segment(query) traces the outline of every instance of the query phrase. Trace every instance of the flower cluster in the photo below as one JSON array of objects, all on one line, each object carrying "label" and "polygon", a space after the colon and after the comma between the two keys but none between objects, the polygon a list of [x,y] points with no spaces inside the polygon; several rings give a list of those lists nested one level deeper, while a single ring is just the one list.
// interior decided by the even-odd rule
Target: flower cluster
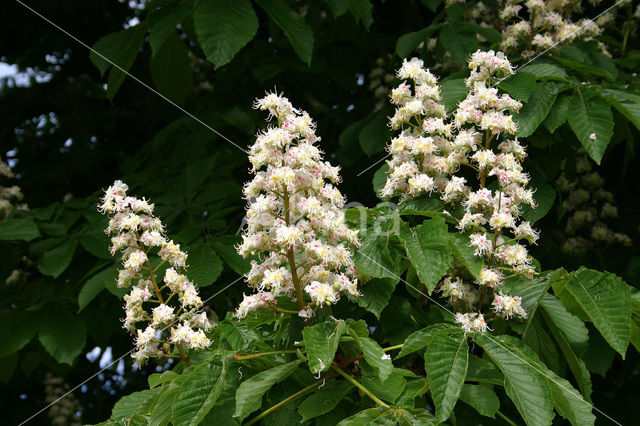
[{"label": "flower cluster", "polygon": [[[485,288],[484,292],[492,293],[504,282],[504,271],[531,277],[534,273],[532,261],[523,242],[535,243],[539,235],[528,222],[520,220],[523,205],[535,206],[532,190],[528,188],[529,176],[523,171],[522,162],[526,156],[525,149],[514,136],[518,130],[511,114],[520,110],[521,103],[492,87],[492,83],[512,73],[512,66],[502,53],[476,51],[469,61],[470,75],[465,82],[470,91],[450,116],[440,101],[440,88],[435,77],[423,67],[423,62],[418,59],[405,60],[397,75],[403,81],[391,94],[391,102],[397,107],[394,116],[390,118],[390,127],[401,131],[387,146],[392,158],[388,161],[389,173],[380,194],[387,199],[399,195],[401,200],[426,195],[438,194],[443,201],[455,208],[461,206],[457,229],[469,235],[469,244],[484,261],[484,266],[473,284],[463,281],[462,277],[450,276],[441,283],[439,290],[457,309],[469,311],[479,308],[480,294],[477,288]],[[520,300],[497,293],[492,304],[495,316],[525,318],[526,314],[520,307]],[[495,190],[487,186],[489,179],[495,180]],[[472,320],[467,316],[464,324],[472,324]],[[477,181],[477,186],[471,185],[468,179]]]},{"label": "flower cluster", "polygon": [[562,247],[563,252],[575,256],[582,256],[593,251],[597,248],[602,250],[613,244],[630,246],[632,242],[628,235],[614,231],[609,227],[618,217],[618,209],[615,204],[613,194],[603,188],[604,180],[598,173],[592,169],[592,163],[582,148],[576,158],[576,179],[570,183],[564,171],[557,180],[557,186],[563,194],[562,208],[567,218],[565,224],[565,232],[567,236]]},{"label": "flower cluster", "polygon": [[[524,58],[532,56],[536,53],[546,50],[566,41],[570,42],[578,38],[591,38],[601,34],[602,28],[596,23],[589,19],[568,19],[571,13],[580,10],[582,1],[558,0],[549,1],[537,0],[507,0],[502,2],[502,8],[499,12],[499,16],[503,23],[501,49],[507,53],[519,53]],[[594,4],[600,3],[601,0],[590,0]]]},{"label": "flower cluster", "polygon": [[51,373],[48,373],[44,382],[45,400],[50,406],[48,415],[52,425],[57,426],[78,426],[82,425],[80,414],[84,409],[73,393],[69,393],[69,385],[62,378],[53,376]]},{"label": "flower cluster", "polygon": [[[113,235],[110,249],[112,256],[121,251],[123,268],[119,272],[116,285],[122,288],[131,287],[131,291],[124,296],[126,315],[123,327],[135,335],[136,350],[132,355],[138,364],[143,364],[148,358],[172,356],[172,348],[176,347],[185,360],[184,346],[194,350],[209,347],[210,341],[205,334],[212,326],[204,312],[198,312],[203,305],[195,285],[182,273],[186,267],[187,254],[180,249],[180,245],[166,238],[162,221],[153,215],[154,205],[143,199],[127,196],[128,186],[119,180],[106,190],[98,208],[101,213],[110,215],[110,222],[105,232]],[[164,274],[162,282],[156,278],[163,270]],[[146,308],[150,304],[156,305],[153,309]],[[176,297],[172,306],[168,302]]]},{"label": "flower cluster", "polygon": [[315,133],[315,124],[306,112],[293,107],[286,97],[272,93],[255,101],[255,108],[269,112],[269,119],[277,119],[277,126],[271,126],[258,134],[255,144],[251,146],[249,157],[255,177],[243,187],[247,201],[247,227],[237,251],[244,257],[260,253],[259,260],[253,260],[246,280],[259,293],[244,298],[236,313],[237,318],[245,317],[247,313],[266,306],[275,306],[279,296],[295,297],[302,317],[310,317],[318,307],[334,303],[343,295],[358,296],[356,273],[352,257],[352,247],[359,244],[357,234],[346,226],[343,210],[345,199],[335,185],[339,181],[339,169],[322,160],[322,152],[314,145],[319,139]]},{"label": "flower cluster", "polygon": [[[0,218],[7,218],[16,206],[16,203],[22,200],[23,196],[20,187],[14,185],[9,187],[0,186]],[[0,158],[0,177],[13,178],[14,175],[9,165]],[[28,210],[27,204],[20,204],[16,207],[21,210]]]}]

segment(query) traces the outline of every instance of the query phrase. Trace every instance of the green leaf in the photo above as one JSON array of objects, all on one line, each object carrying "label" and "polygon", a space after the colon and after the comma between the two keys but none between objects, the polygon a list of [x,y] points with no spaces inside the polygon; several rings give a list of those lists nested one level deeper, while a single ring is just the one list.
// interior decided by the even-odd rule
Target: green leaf
[{"label": "green leaf", "polygon": [[528,314],[528,319],[525,321],[521,331],[524,335],[542,299],[547,292],[552,283],[566,275],[565,269],[559,269],[554,271],[546,271],[533,279],[529,279],[517,276],[507,280],[503,285],[502,290],[506,293],[521,297],[522,301],[521,305]]},{"label": "green leaf", "polygon": [[475,382],[491,384],[502,386],[504,385],[504,376],[492,362],[486,359],[471,354],[469,358],[466,381],[475,381]]},{"label": "green leaf", "polygon": [[522,71],[520,71],[502,80],[498,87],[508,93],[513,98],[526,102],[529,98],[536,84],[536,77],[532,74]]},{"label": "green leaf", "polygon": [[563,94],[558,96],[546,119],[544,120],[543,124],[550,133],[554,133],[557,128],[567,121],[569,113],[569,107],[571,99],[569,96]]},{"label": "green leaf", "polygon": [[233,320],[228,322],[222,322],[219,326],[223,335],[234,351],[246,350],[251,344],[260,340],[259,334],[254,330],[248,329],[246,322],[241,322]]},{"label": "green leaf", "polygon": [[103,76],[108,69],[111,68],[107,83],[107,99],[112,100],[125,79],[125,72],[128,72],[137,57],[138,51],[144,40],[144,36],[146,32],[146,26],[139,24],[124,30],[109,34],[98,40],[93,46],[90,55],[91,60]]},{"label": "green leaf", "polygon": [[233,271],[240,275],[246,274],[250,269],[250,262],[248,259],[244,259],[238,255],[234,247],[238,241],[233,235],[228,235],[226,236],[218,237],[211,242],[212,247],[216,250],[216,252]]},{"label": "green leaf", "polygon": [[370,0],[348,0],[349,5],[349,9],[352,15],[357,23],[361,23],[368,31],[373,22],[373,6]]},{"label": "green leaf", "polygon": [[382,381],[380,377],[372,378],[367,376],[363,376],[360,381],[362,384],[376,396],[382,400],[393,404],[400,396],[404,391],[407,381],[403,376],[395,372],[394,372]]},{"label": "green leaf", "polygon": [[379,319],[382,311],[389,303],[391,296],[400,280],[397,278],[374,278],[361,285],[359,289],[362,294],[360,297],[355,298],[355,302],[360,306],[375,315]]},{"label": "green leaf", "polygon": [[4,357],[13,353],[23,348],[26,344],[30,342],[38,329],[39,323],[37,313],[31,312],[14,311],[12,310],[0,316],[0,341],[3,343],[0,346],[0,357]]},{"label": "green leaf", "polygon": [[528,65],[518,72],[525,72],[534,75],[536,79],[541,80],[556,80],[565,82],[570,80],[564,69],[556,65],[548,63],[537,63],[535,64]]},{"label": "green leaf", "polygon": [[580,316],[586,316],[600,332],[607,342],[624,358],[629,341],[631,312],[631,300],[628,286],[618,277],[614,274],[582,268],[570,274],[569,279],[554,286],[554,292],[562,300],[569,311]]},{"label": "green leaf", "polygon": [[178,395],[180,388],[175,384],[173,384],[169,387],[164,388],[155,400],[149,418],[148,426],[166,426],[171,419],[172,409],[173,404]]},{"label": "green leaf", "polygon": [[99,272],[86,281],[78,295],[78,303],[79,307],[78,312],[82,311],[105,287],[116,279],[117,274],[116,269],[110,266]]},{"label": "green leaf", "polygon": [[481,385],[464,384],[460,394],[459,399],[474,408],[479,413],[484,416],[495,418],[495,413],[500,409],[500,402],[495,392],[489,387]]},{"label": "green leaf", "polygon": [[388,237],[372,233],[364,237],[361,245],[356,252],[355,257],[356,266],[359,271],[369,276],[379,278],[390,278],[399,279],[401,265],[398,258],[394,258],[388,246]]},{"label": "green leaf", "polygon": [[0,222],[0,240],[20,240],[29,241],[41,235],[38,228],[33,221],[26,219],[7,219]]},{"label": "green leaf", "polygon": [[408,33],[403,35],[399,37],[396,43],[396,51],[397,55],[401,58],[406,58],[417,48],[420,43],[426,42],[428,38],[436,30],[437,26],[430,26],[418,31]]},{"label": "green leaf", "polygon": [[224,361],[222,366],[213,361],[209,361],[193,370],[185,381],[181,385],[177,396],[172,407],[172,423],[177,426],[180,425],[187,425],[192,426],[200,423],[215,404],[223,389],[226,378],[226,373],[227,367]]},{"label": "green leaf", "polygon": [[216,69],[230,62],[233,58],[255,35],[258,28],[258,19],[249,0],[236,0],[232,1],[220,0],[208,0],[199,3],[195,8],[193,16],[196,34],[207,59],[213,63]]},{"label": "green leaf", "polygon": [[297,411],[302,417],[301,422],[305,422],[310,419],[327,413],[335,408],[336,406],[354,387],[352,383],[347,381],[338,382],[332,381],[305,399],[298,407]]},{"label": "green leaf", "polygon": [[482,258],[474,255],[474,250],[469,243],[469,238],[466,234],[450,233],[449,236],[449,243],[453,256],[464,265],[467,269],[475,278],[479,278],[480,272],[483,266]]},{"label": "green leaf", "polygon": [[436,334],[459,331],[459,327],[455,327],[448,323],[437,323],[424,328],[409,335],[404,342],[400,352],[396,357],[397,359],[418,351],[430,344]]},{"label": "green leaf", "polygon": [[39,260],[37,266],[39,270],[42,274],[51,276],[56,278],[65,271],[72,261],[77,243],[74,239],[65,239],[62,243],[47,251],[44,254]]},{"label": "green leaf", "polygon": [[551,425],[554,416],[553,409],[553,402],[545,373],[549,370],[543,365],[527,347],[511,336],[503,336],[495,337],[485,333],[474,336],[474,341],[480,345],[505,375],[504,387],[507,394],[514,403],[527,425],[534,426],[546,426]]},{"label": "green leaf", "polygon": [[374,174],[372,181],[373,190],[378,198],[381,198],[380,194],[382,190],[386,183],[387,177],[389,170],[389,166],[386,162],[379,168],[378,168]]},{"label": "green leaf", "polygon": [[148,17],[148,21],[151,31],[149,38],[149,43],[151,47],[153,57],[157,54],[160,48],[168,37],[174,33],[177,25],[191,14],[193,7],[193,2],[188,0],[177,4],[168,6],[152,12]]},{"label": "green leaf", "polygon": [[569,124],[591,158],[599,165],[613,134],[614,121],[610,106],[599,96],[594,91],[584,88],[577,88],[571,100],[570,107],[571,113],[568,118]]},{"label": "green leaf", "polygon": [[285,3],[275,0],[255,0],[257,4],[267,12],[267,13],[286,34],[293,48],[300,59],[310,67],[312,57],[314,40],[313,32],[301,15],[287,7]]},{"label": "green leaf", "polygon": [[[418,398],[428,384],[428,381],[424,378],[420,378],[415,380],[409,380],[406,385],[401,395],[398,397],[394,403],[394,406],[402,408],[411,409],[415,408],[416,398]],[[398,369],[395,371],[401,372],[408,371],[408,370]]]},{"label": "green leaf", "polygon": [[359,132],[359,142],[362,149],[368,157],[375,154],[383,151],[386,144],[389,141],[391,134],[387,125],[387,120],[384,112],[380,112],[373,114],[368,122]]},{"label": "green leaf", "polygon": [[344,334],[346,327],[345,322],[341,320],[337,322],[329,321],[309,327],[305,327],[302,332],[307,353],[309,367],[312,373],[316,374],[328,370],[333,362],[338,346],[340,337]]},{"label": "green leaf", "polygon": [[556,192],[553,186],[545,183],[537,187],[534,195],[534,199],[537,205],[534,209],[529,206],[524,206],[522,215],[525,220],[529,221],[533,224],[545,216],[546,216],[553,206],[556,198]]},{"label": "green leaf", "polygon": [[471,31],[461,31],[459,27],[450,22],[447,22],[440,32],[439,39],[446,51],[450,53],[453,58],[456,59],[462,63],[466,63],[470,53],[476,51],[479,45],[475,32]]},{"label": "green leaf", "polygon": [[191,249],[188,259],[189,265],[187,271],[189,278],[193,280],[198,287],[204,287],[213,284],[221,274],[223,267],[222,261],[213,249],[207,245],[203,244],[198,244],[195,249]]},{"label": "green leaf", "polygon": [[338,426],[388,425],[399,426],[413,426],[417,425],[424,426],[435,426],[435,419],[428,410],[422,408],[410,410],[384,407],[376,407],[361,411],[341,421]]},{"label": "green leaf", "polygon": [[368,337],[359,336],[354,330],[349,329],[349,333],[357,345],[364,355],[364,359],[368,365],[372,367],[378,372],[380,380],[384,382],[391,374],[393,370],[393,365],[391,359],[383,359],[386,354],[376,341]]},{"label": "green leaf", "polygon": [[611,105],[621,113],[639,129],[640,129],[640,96],[635,94],[619,90],[611,89],[597,89],[598,93]]},{"label": "green leaf", "polygon": [[542,310],[544,318],[564,356],[569,366],[583,395],[589,402],[592,388],[590,374],[584,362],[577,353],[581,348],[584,353],[589,338],[587,329],[580,319],[570,314],[558,299],[547,293],[542,302]]},{"label": "green leaf", "polygon": [[192,87],[193,72],[191,68],[191,61],[187,51],[183,43],[175,32],[167,37],[165,42],[151,59],[150,63],[152,80],[158,91],[171,100],[180,105],[184,104],[185,99],[190,92]]},{"label": "green leaf", "polygon": [[102,259],[113,259],[109,251],[109,239],[107,238],[102,230],[97,230],[88,232],[74,234],[75,238],[86,251],[92,255]]},{"label": "green leaf", "polygon": [[453,79],[445,80],[441,83],[442,91],[442,102],[448,112],[450,112],[456,109],[458,103],[463,100],[467,95],[470,89],[466,86],[464,77],[459,79]]},{"label": "green leaf", "polygon": [[447,225],[442,217],[437,217],[412,228],[404,222],[401,223],[399,237],[405,248],[407,255],[414,267],[420,280],[427,288],[430,295],[440,280],[446,273],[452,261],[451,250],[449,245]]},{"label": "green leaf", "polygon": [[86,328],[84,323],[79,317],[64,311],[57,310],[48,312],[42,321],[39,332],[39,339],[42,345],[56,361],[71,365],[76,357],[81,353],[86,341]]},{"label": "green leaf", "polygon": [[162,388],[154,388],[136,392],[134,392],[121,398],[114,406],[112,410],[111,419],[118,420],[126,420],[134,418],[135,415],[146,414],[151,411],[152,405],[156,397],[160,392]]},{"label": "green leaf", "polygon": [[534,132],[547,116],[556,99],[557,93],[557,84],[553,83],[538,83],[535,86],[529,98],[520,111],[515,117],[519,127],[517,136],[522,138],[530,136]]},{"label": "green leaf", "polygon": [[236,392],[236,408],[234,416],[242,420],[247,417],[250,413],[256,409],[255,407],[260,401],[265,392],[273,386],[288,377],[298,366],[303,361],[298,360],[282,364],[259,373],[241,383]]},{"label": "green leaf", "polygon": [[467,371],[469,351],[465,334],[461,333],[455,336],[451,336],[443,334],[436,334],[427,348],[425,355],[425,367],[430,385],[430,390],[436,409],[436,422],[442,422],[449,418],[458,399],[464,383]]}]

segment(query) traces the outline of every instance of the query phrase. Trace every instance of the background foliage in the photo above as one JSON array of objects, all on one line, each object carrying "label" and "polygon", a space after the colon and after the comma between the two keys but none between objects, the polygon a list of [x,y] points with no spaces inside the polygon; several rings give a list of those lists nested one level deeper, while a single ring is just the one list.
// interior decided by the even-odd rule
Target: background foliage
[{"label": "background foliage", "polygon": [[[44,381],[51,372],[73,386],[99,370],[99,360],[115,359],[131,348],[130,338],[120,326],[122,291],[114,285],[115,264],[108,252],[103,219],[95,210],[99,190],[121,177],[138,193],[153,200],[169,231],[190,253],[189,275],[200,283],[203,300],[236,279],[248,266],[233,250],[244,215],[240,186],[248,178],[246,154],[224,139],[16,3],[7,6],[0,59],[33,76],[28,85],[5,79],[0,92],[2,156],[12,164],[16,179],[4,183],[20,185],[31,210],[15,212],[0,225],[0,275],[5,279],[17,268],[25,272],[18,283],[1,285],[0,311],[1,405],[9,423],[21,422],[46,404]],[[29,2],[29,5],[243,148],[263,122],[251,108],[251,99],[276,86],[315,117],[328,160],[343,167],[341,188],[349,200],[373,207],[379,202],[373,190],[385,179],[380,165],[360,173],[384,155],[389,110],[382,87],[393,84],[384,78],[408,55],[422,56],[428,66],[437,66],[448,51],[447,68],[433,69],[440,75],[449,110],[464,96],[465,61],[470,51],[495,46],[500,32],[463,22],[465,4],[446,7],[439,1],[275,1],[160,0],[145,2]],[[635,289],[640,283],[640,255],[637,245],[601,247],[577,257],[558,255],[566,239],[563,193],[555,182],[563,172],[569,181],[576,180],[576,151],[583,146],[621,212],[614,229],[638,239],[639,162],[636,154],[640,124],[640,92],[634,71],[640,62],[637,34],[633,33],[623,53],[619,35],[611,31],[602,36],[614,54],[612,59],[598,52],[594,42],[575,42],[544,56],[501,84],[501,88],[526,103],[520,115],[520,134],[528,144],[530,170],[540,206],[526,215],[542,230],[543,238],[532,252],[545,270],[589,268],[612,272],[606,275],[585,270],[549,278],[533,297],[541,313],[524,326],[532,330],[523,344],[513,336],[502,343],[558,377],[568,377],[586,398],[624,424],[636,418],[638,363],[640,299]],[[190,392],[204,389],[217,394],[215,416],[225,416],[224,407],[244,419],[258,407],[263,396],[255,390],[278,382],[265,397],[264,408],[273,405],[313,380],[295,357],[232,365],[228,353],[264,350],[265,341],[272,347],[287,347],[300,338],[300,323],[262,319],[266,335],[260,343],[255,330],[226,319],[214,333],[216,345],[187,375],[150,375],[168,366],[132,369],[128,356],[75,392],[85,424],[132,415],[147,404],[149,415],[183,424],[206,418],[206,400],[194,410]],[[359,267],[374,278],[359,306],[337,305],[334,315],[354,320],[343,324],[342,352],[365,353],[364,379],[380,399],[406,409],[407,416],[429,417],[428,413],[411,411],[426,382],[424,366],[415,354],[437,339],[423,357],[438,362],[449,358],[431,347],[452,350],[463,341],[458,331],[424,332],[426,326],[443,320],[441,311],[392,276],[372,269],[361,257]],[[465,404],[455,404],[455,418],[464,425],[481,415],[494,416],[497,407],[514,419],[518,408],[503,396],[519,392],[517,383],[493,393],[477,383],[500,382],[515,362],[488,335],[473,340],[500,366],[500,372],[472,353],[461,365],[446,366],[471,382],[454,391]],[[349,381],[333,381],[314,394],[263,419],[265,423],[299,422],[322,414],[320,424],[331,424],[360,410],[362,420],[385,414],[365,400],[355,398]],[[432,290],[440,277],[419,276],[435,267],[412,256],[408,234],[401,233],[381,245],[364,234],[365,245],[393,271]],[[594,318],[576,284],[586,282],[597,288],[606,283],[631,292],[631,348],[616,330],[614,310]],[[411,354],[405,346],[398,356],[410,367],[386,371],[376,360],[380,346],[397,345],[418,329],[423,331]],[[241,281],[208,303],[211,314],[223,320],[235,307],[245,288]],[[433,248],[445,263],[464,254],[444,228],[441,245]],[[240,385],[245,406],[234,405],[235,388],[217,388],[222,374],[240,384],[240,373],[254,376]],[[447,408],[448,382],[430,383],[438,415]],[[429,208],[407,205],[402,214],[409,226],[421,222]],[[314,338],[326,341],[325,332],[314,327],[303,335],[308,356]],[[546,380],[535,371],[521,371],[519,379],[526,382]],[[121,396],[144,389],[141,394],[110,409]],[[438,38],[432,53],[419,45],[432,37]],[[381,207],[368,213],[382,217],[395,214]],[[155,406],[172,407],[173,412],[150,413]],[[604,137],[593,143],[588,136],[595,132]],[[445,226],[432,219],[422,227]],[[45,424],[50,421],[44,414],[33,421]]]}]

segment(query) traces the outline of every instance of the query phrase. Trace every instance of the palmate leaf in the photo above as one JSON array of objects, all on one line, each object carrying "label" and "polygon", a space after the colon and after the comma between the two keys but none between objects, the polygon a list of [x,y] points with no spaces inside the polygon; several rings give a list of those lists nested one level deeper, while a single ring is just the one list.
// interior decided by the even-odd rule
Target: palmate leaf
[{"label": "palmate leaf", "polygon": [[297,411],[302,417],[302,423],[310,419],[324,414],[332,410],[354,387],[353,383],[346,381],[338,382],[332,381],[305,399],[298,407]]},{"label": "palmate leaf", "polygon": [[532,426],[550,426],[554,416],[551,394],[546,378],[535,367],[540,361],[528,359],[531,358],[524,355],[520,349],[523,345],[516,340],[507,336],[494,337],[487,334],[474,335],[474,341],[480,345],[505,375],[504,384],[506,393],[514,403],[527,425]]},{"label": "palmate leaf", "polygon": [[191,90],[193,78],[190,59],[187,50],[177,34],[173,31],[166,39],[151,60],[151,74],[153,82],[158,91],[171,100],[180,105],[184,104],[185,99]]},{"label": "palmate leaf", "polygon": [[[102,76],[111,67],[107,83],[107,99],[112,100],[125,79],[125,74],[121,69],[128,72],[137,57],[138,51],[144,40],[144,36],[147,29],[145,25],[139,24],[124,30],[109,34],[98,40],[93,46],[90,55],[91,62],[100,70]],[[118,66],[112,67],[113,62]]]},{"label": "palmate leaf", "polygon": [[423,223],[411,229],[407,223],[401,223],[399,237],[405,248],[407,255],[414,267],[421,282],[426,285],[430,295],[440,280],[446,273],[452,260],[451,249],[448,243],[448,237],[447,226],[443,218],[437,217]]},{"label": "palmate leaf", "polygon": [[227,363],[225,360],[220,364],[213,361],[209,361],[193,369],[189,376],[181,385],[172,406],[172,423],[175,425],[196,425],[200,423],[215,404],[223,389],[226,378]]},{"label": "palmate leaf", "polygon": [[550,83],[537,83],[531,93],[527,102],[522,108],[516,118],[519,128],[517,135],[520,137],[527,137],[534,133],[534,132],[547,116],[556,99],[557,93],[557,83],[548,82]]},{"label": "palmate leaf", "polygon": [[606,101],[620,112],[640,130],[640,95],[634,94],[624,91],[612,89],[599,89],[598,92]]},{"label": "palmate leaf", "polygon": [[378,345],[376,341],[368,337],[361,336],[350,328],[348,332],[364,355],[364,360],[377,371],[381,380],[384,381],[391,375],[393,369],[393,365],[390,359],[382,359],[386,352]]},{"label": "palmate leaf", "polygon": [[155,56],[168,37],[175,32],[176,26],[192,12],[194,2],[190,0],[182,2],[159,9],[152,12],[147,19],[149,25],[151,29],[149,37],[149,43],[152,50],[152,54]]},{"label": "palmate leaf", "polygon": [[481,415],[494,418],[496,413],[500,407],[500,402],[496,394],[491,387],[480,385],[464,384],[461,392],[459,398],[462,401],[476,409]]},{"label": "palmate leaf", "polygon": [[375,278],[368,281],[360,287],[360,292],[363,294],[355,299],[355,301],[358,305],[375,315],[379,319],[382,311],[389,303],[391,296],[399,281],[399,278]]},{"label": "palmate leaf", "polygon": [[474,339],[505,374],[505,390],[516,406],[527,425],[550,425],[554,417],[553,408],[575,425],[592,425],[595,421],[595,416],[591,413],[592,407],[565,379],[561,378],[547,368],[537,357],[530,348],[511,336],[492,336],[488,334],[474,335]]},{"label": "palmate leaf", "polygon": [[361,411],[352,416],[341,421],[337,426],[352,426],[375,425],[409,425],[413,426],[415,425],[428,426],[437,424],[435,419],[431,413],[425,409],[407,410],[403,409],[380,407],[376,407]]},{"label": "palmate leaf", "polygon": [[20,240],[29,241],[39,236],[40,234],[37,226],[33,221],[26,219],[7,219],[0,222],[0,240]]},{"label": "palmate leaf", "polygon": [[384,380],[382,380],[378,377],[375,378],[363,376],[360,380],[364,386],[376,396],[382,400],[393,404],[402,394],[408,381],[400,373],[393,372]]},{"label": "palmate leaf", "polygon": [[233,58],[255,35],[258,29],[258,19],[249,0],[236,0],[232,1],[222,0],[209,0],[198,3],[193,14],[196,34],[207,59],[213,63],[216,69],[230,62]]},{"label": "palmate leaf", "polygon": [[568,312],[559,300],[550,294],[546,294],[541,304],[544,319],[560,348],[571,370],[582,393],[588,402],[590,401],[591,387],[591,380],[590,373],[584,362],[577,354],[580,349],[585,350],[588,342],[588,330],[582,321]]},{"label": "palmate leaf", "polygon": [[631,311],[631,300],[629,288],[621,279],[614,274],[582,268],[570,274],[570,279],[557,283],[554,287],[555,294],[562,300],[569,311],[583,319],[590,320],[609,344],[624,358],[629,343]]},{"label": "palmate leaf", "polygon": [[454,336],[442,334],[436,334],[429,345],[425,354],[425,367],[430,385],[430,391],[436,407],[436,420],[441,423],[449,417],[458,399],[465,380],[468,364],[469,350],[465,334],[460,333]]},{"label": "palmate leaf", "polygon": [[300,14],[287,7],[285,3],[275,0],[255,0],[256,3],[267,12],[267,13],[286,34],[293,48],[300,59],[310,67],[313,52],[314,36],[311,29]]},{"label": "palmate leaf", "polygon": [[577,88],[573,95],[569,108],[571,112],[568,117],[568,122],[573,131],[576,135],[591,158],[599,165],[606,149],[612,137],[614,124],[611,108],[600,96],[590,89],[584,88]]},{"label": "palmate leaf", "polygon": [[469,243],[469,238],[466,234],[450,233],[449,236],[449,242],[453,256],[464,265],[471,274],[478,280],[483,265],[482,258],[474,255],[474,250]]},{"label": "palmate leaf", "polygon": [[327,371],[330,367],[332,363],[339,344],[339,340],[345,331],[347,325],[341,320],[337,322],[329,321],[309,327],[305,327],[302,332],[309,361],[309,367],[312,373],[317,374],[317,373]]},{"label": "palmate leaf", "polygon": [[288,363],[282,364],[267,370],[261,372],[241,383],[236,392],[236,407],[234,416],[241,420],[247,417],[251,412],[255,410],[256,404],[259,408],[259,402],[266,391],[274,385],[288,377],[298,366],[301,362],[299,359]]},{"label": "palmate leaf", "polygon": [[37,265],[39,270],[42,274],[51,276],[56,278],[65,271],[72,261],[77,243],[74,239],[67,239],[53,248],[45,252],[39,260]]},{"label": "palmate leaf", "polygon": [[111,419],[116,421],[121,420],[143,420],[142,415],[147,414],[151,411],[155,399],[159,394],[162,388],[154,388],[136,392],[134,392],[121,398],[114,406],[112,410]]},{"label": "palmate leaf", "polygon": [[469,381],[504,386],[504,375],[492,362],[484,358],[481,358],[475,355],[471,354],[469,358],[466,381]]},{"label": "palmate leaf", "polygon": [[222,272],[223,266],[222,261],[215,251],[206,244],[198,244],[190,251],[188,259],[189,266],[187,270],[187,274],[194,282],[197,286],[202,287],[213,284]]},{"label": "palmate leaf", "polygon": [[86,327],[84,322],[77,316],[67,312],[56,310],[47,312],[42,320],[39,332],[39,339],[42,345],[56,361],[63,363],[72,364],[74,360],[82,351],[86,342]]},{"label": "palmate leaf", "polygon": [[437,323],[417,331],[409,335],[404,342],[400,352],[395,358],[400,358],[420,350],[430,344],[436,334],[441,333],[455,332],[460,330],[460,328],[447,323]]}]

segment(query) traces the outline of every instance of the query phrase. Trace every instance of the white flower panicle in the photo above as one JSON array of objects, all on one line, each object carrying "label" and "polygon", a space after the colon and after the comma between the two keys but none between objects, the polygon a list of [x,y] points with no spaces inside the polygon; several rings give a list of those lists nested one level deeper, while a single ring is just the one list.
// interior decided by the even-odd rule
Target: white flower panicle
[{"label": "white flower panicle", "polygon": [[[0,185],[0,219],[7,218],[16,207],[20,210],[28,210],[27,204],[16,204],[23,199],[23,194],[20,187],[15,185],[7,187]],[[14,178],[14,174],[9,165],[0,158],[0,177],[9,178],[9,179]]]},{"label": "white flower panicle", "polygon": [[[420,59],[405,60],[398,73],[399,78],[406,79],[391,93],[391,101],[396,107],[396,112],[390,119],[390,127],[401,132],[387,145],[391,156],[387,181],[380,194],[386,198],[399,196],[401,200],[422,196],[437,196],[446,203],[463,208],[456,225],[459,231],[469,233],[469,246],[474,247],[474,254],[484,260],[484,266],[474,283],[464,282],[461,277],[448,277],[441,283],[439,290],[443,297],[448,297],[452,305],[461,310],[474,311],[482,301],[477,286],[490,294],[502,285],[505,271],[532,277],[535,271],[524,243],[535,243],[540,235],[528,222],[520,220],[523,205],[534,207],[533,190],[528,188],[529,178],[521,166],[527,152],[514,136],[518,129],[512,115],[520,110],[521,103],[491,86],[498,80],[513,73],[511,64],[502,52],[476,51],[469,60],[470,75],[466,80],[469,93],[452,114],[447,116],[443,105],[436,103],[440,98],[440,88],[435,77],[425,67]],[[524,318],[527,314],[515,308],[509,311],[507,318]],[[505,312],[496,310],[503,305],[494,305],[495,316]],[[495,189],[489,189],[487,185],[490,180],[495,181]],[[472,173],[462,173],[463,166]],[[514,303],[519,305],[519,298]]]},{"label": "white flower panicle", "polygon": [[584,150],[580,149],[576,158],[576,177],[570,182],[563,171],[556,183],[563,196],[562,208],[566,217],[564,233],[566,234],[562,247],[562,251],[573,256],[584,256],[597,250],[605,250],[612,245],[632,246],[632,239],[626,234],[613,231],[619,213],[612,193],[604,189],[604,180],[597,171],[593,170],[591,161]]},{"label": "white flower panicle", "polygon": [[243,241],[236,249],[241,256],[260,254],[260,260],[254,260],[246,281],[259,293],[245,297],[236,312],[237,318],[243,318],[250,312],[263,307],[275,307],[279,296],[294,297],[305,317],[309,317],[315,308],[334,303],[343,295],[358,297],[356,273],[352,256],[352,247],[359,244],[357,233],[346,226],[343,209],[345,199],[335,185],[340,181],[339,169],[322,160],[322,153],[315,144],[321,139],[315,135],[315,124],[306,112],[293,107],[288,99],[276,93],[270,93],[256,101],[254,107],[269,112],[269,120],[277,121],[277,126],[271,126],[257,135],[256,142],[251,146],[249,158],[255,177],[244,186],[244,194],[248,201],[247,212],[247,227],[243,235]]},{"label": "white flower panicle", "polygon": [[[162,222],[153,215],[154,205],[143,199],[127,196],[128,186],[117,179],[106,191],[98,207],[99,212],[110,215],[110,222],[105,232],[112,235],[111,255],[121,252],[123,269],[118,273],[117,286],[123,288],[131,287],[130,292],[124,296],[125,308],[124,328],[135,335],[136,350],[132,355],[138,364],[143,365],[148,358],[171,356],[173,345],[177,348],[184,360],[184,347],[191,349],[207,348],[211,343],[205,334],[212,326],[204,313],[197,312],[203,306],[195,285],[182,273],[186,267],[187,254],[180,249],[180,245],[166,238]],[[163,279],[159,280],[156,275],[166,265]],[[155,268],[149,259],[155,256],[159,258]],[[175,306],[168,304],[173,298]],[[155,305],[152,309],[147,308],[149,304]]]},{"label": "white flower panicle", "polygon": [[[499,14],[502,24],[502,33],[501,50],[507,53],[519,53],[524,59],[538,53],[566,42],[570,42],[578,38],[590,39],[601,34],[603,30],[600,24],[588,19],[575,19],[575,15],[569,16],[574,12],[582,10],[582,1],[562,0],[545,1],[541,0],[504,0],[500,2],[502,8]],[[591,4],[599,4],[601,0],[590,0]],[[600,43],[600,48],[606,52],[605,46]]]}]

